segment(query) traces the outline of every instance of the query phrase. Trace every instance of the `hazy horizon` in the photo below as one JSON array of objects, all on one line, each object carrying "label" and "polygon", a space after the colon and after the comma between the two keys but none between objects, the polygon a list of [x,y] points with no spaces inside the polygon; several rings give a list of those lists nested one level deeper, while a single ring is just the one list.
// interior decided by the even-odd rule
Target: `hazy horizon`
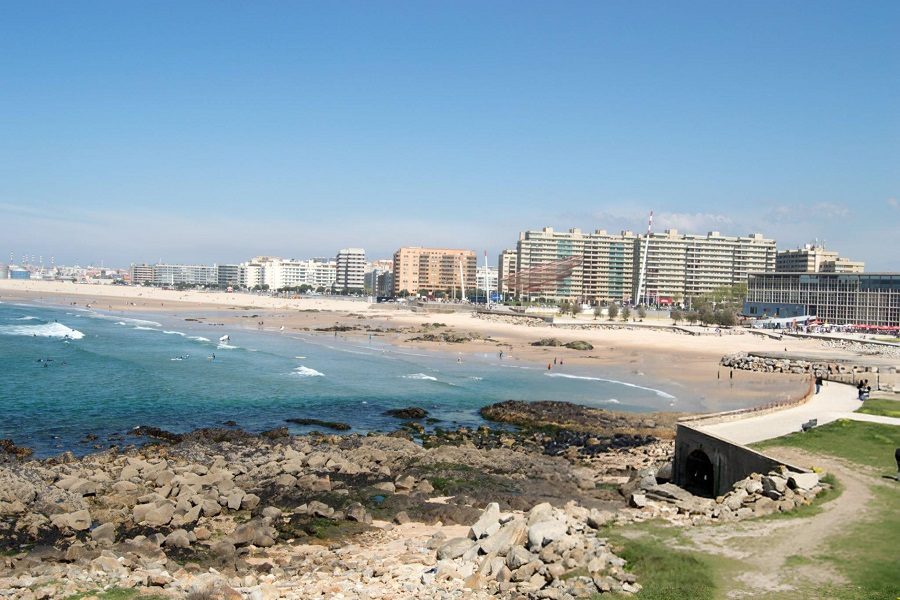
[{"label": "hazy horizon", "polygon": [[866,271],[900,270],[900,76],[900,42],[892,25],[900,21],[900,3],[879,3],[627,4],[514,2],[277,4],[79,2],[75,4],[6,4],[0,22],[0,85],[0,262],[27,254],[64,264],[155,262],[230,263],[258,255],[293,257],[331,256],[342,247],[364,247],[370,259],[386,258],[403,245],[462,247],[489,254],[490,263],[525,230],[543,227],[644,231],[649,211],[655,211],[654,231],[672,227],[687,233],[764,234],[786,249],[818,240],[845,257],[866,261]]}]

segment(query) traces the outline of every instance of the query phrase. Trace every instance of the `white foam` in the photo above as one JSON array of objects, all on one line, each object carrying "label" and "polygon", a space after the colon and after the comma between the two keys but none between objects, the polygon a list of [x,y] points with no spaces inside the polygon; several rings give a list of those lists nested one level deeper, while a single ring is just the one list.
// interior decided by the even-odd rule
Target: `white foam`
[{"label": "white foam", "polygon": [[38,320],[38,318],[33,316],[26,316],[15,319],[16,320],[21,321]]},{"label": "white foam", "polygon": [[293,375],[300,377],[324,377],[324,374],[311,368],[302,365],[297,367],[293,371]]},{"label": "white foam", "polygon": [[418,380],[437,381],[437,378],[423,373],[416,373],[400,376],[405,379]]},{"label": "white foam", "polygon": [[[124,317],[120,316],[108,315],[94,312],[86,311],[84,312],[90,312],[89,317],[94,318],[108,320],[114,320],[118,322],[115,324],[126,324],[139,325],[147,327],[161,327],[162,324],[154,321]],[[83,309],[75,309],[78,310],[85,310]]]},{"label": "white foam", "polygon": [[228,349],[228,350],[233,349],[238,349],[238,347],[224,343],[220,343],[217,345],[217,349],[223,350]]},{"label": "white foam", "polygon": [[164,334],[173,335],[177,335],[183,337],[187,336],[183,332],[175,331],[163,331]]},{"label": "white foam", "polygon": [[207,338],[200,336],[188,336],[188,339],[194,340],[200,342],[210,342],[211,340]]},{"label": "white foam", "polygon": [[476,376],[470,376],[469,379],[475,381],[482,381],[483,379],[482,377]]},{"label": "white foam", "polygon": [[136,330],[155,331],[159,331],[159,330],[153,327],[149,327],[139,325],[132,328]]},{"label": "white foam", "polygon": [[599,381],[621,385],[653,392],[660,397],[671,399],[675,399],[675,397],[667,393],[657,389],[617,380],[594,377],[582,376],[560,373],[545,373],[546,376],[581,380],[595,381]]},{"label": "white foam", "polygon": [[82,339],[85,335],[78,330],[72,329],[60,323],[56,322],[33,326],[14,326],[0,327],[0,334],[16,336],[46,337],[53,338],[66,338],[74,340]]}]

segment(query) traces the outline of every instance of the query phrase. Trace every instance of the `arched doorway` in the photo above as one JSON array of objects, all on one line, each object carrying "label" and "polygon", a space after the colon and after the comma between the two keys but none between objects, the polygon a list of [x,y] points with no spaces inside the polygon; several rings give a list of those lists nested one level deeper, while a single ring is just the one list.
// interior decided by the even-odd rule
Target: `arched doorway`
[{"label": "arched doorway", "polygon": [[698,496],[710,497],[714,497],[714,490],[713,467],[711,460],[703,450],[697,449],[689,454],[686,461],[686,482],[685,489]]}]

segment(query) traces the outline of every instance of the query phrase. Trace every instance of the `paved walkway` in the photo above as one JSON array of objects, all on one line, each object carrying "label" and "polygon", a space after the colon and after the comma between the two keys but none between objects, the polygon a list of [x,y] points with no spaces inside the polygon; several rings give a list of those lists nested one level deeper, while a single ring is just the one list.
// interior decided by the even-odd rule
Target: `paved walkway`
[{"label": "paved walkway", "polygon": [[697,425],[699,429],[729,440],[742,444],[747,444],[777,437],[801,430],[801,424],[813,419],[817,419],[817,424],[822,425],[840,419],[847,419],[888,424],[900,426],[900,418],[896,418],[863,414],[854,412],[861,404],[857,397],[857,390],[854,386],[827,381],[818,395],[814,395],[807,403],[796,407],[758,416],[749,415],[746,418],[709,425]]}]

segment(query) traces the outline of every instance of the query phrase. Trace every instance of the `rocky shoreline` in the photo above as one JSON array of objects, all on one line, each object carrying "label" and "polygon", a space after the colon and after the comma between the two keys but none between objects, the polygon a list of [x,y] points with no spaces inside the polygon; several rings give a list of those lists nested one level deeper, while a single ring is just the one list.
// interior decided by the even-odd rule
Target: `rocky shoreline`
[{"label": "rocky shoreline", "polygon": [[[253,435],[236,429],[206,429],[179,435],[147,426],[139,432],[154,442],[141,447],[113,448],[78,459],[69,453],[45,460],[31,460],[15,446],[0,461],[0,596],[26,600],[67,597],[106,589],[129,588],[160,598],[268,599],[281,598],[575,598],[608,591],[637,592],[641,585],[602,537],[603,526],[658,518],[682,525],[751,517],[808,503],[824,486],[779,472],[743,482],[743,488],[719,499],[698,499],[664,481],[674,442],[661,438],[667,424],[653,423],[660,437],[615,431],[630,423],[602,410],[537,403],[526,427],[516,431],[486,427],[426,433],[405,428],[390,434],[289,436],[284,428]],[[588,414],[594,419],[595,433],[562,427]],[[528,412],[504,402],[494,413],[503,421]],[[423,417],[412,406],[402,416]]]}]

